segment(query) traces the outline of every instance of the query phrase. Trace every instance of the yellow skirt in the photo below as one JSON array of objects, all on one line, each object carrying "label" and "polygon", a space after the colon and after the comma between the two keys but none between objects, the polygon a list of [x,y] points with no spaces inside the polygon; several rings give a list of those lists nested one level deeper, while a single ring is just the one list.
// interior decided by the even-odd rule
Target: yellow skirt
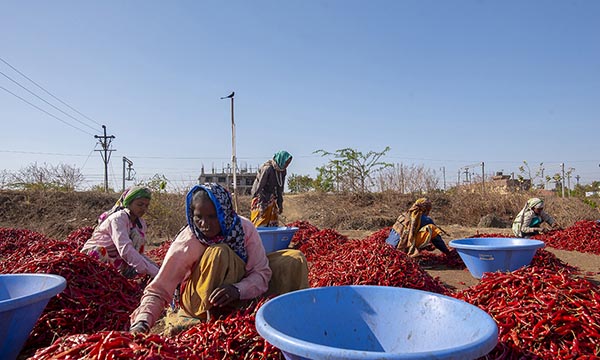
[{"label": "yellow skirt", "polygon": [[404,240],[401,239],[397,247],[398,249],[403,251],[412,257],[417,256],[420,250],[427,248],[432,245],[431,240],[442,233],[442,230],[435,225],[429,223],[428,225],[421,227],[412,240],[408,239]]},{"label": "yellow skirt", "polygon": [[250,219],[253,224],[257,227],[274,227],[279,225],[279,209],[276,202],[274,198],[270,201],[268,205],[263,212],[258,205],[258,198],[254,198],[252,201],[251,208]]},{"label": "yellow skirt", "polygon": [[[217,244],[208,247],[203,256],[198,266],[192,273],[181,295],[181,306],[187,315],[199,319],[206,319],[208,310],[213,306],[207,301],[210,295],[218,286],[233,284],[239,282],[245,274],[245,264],[237,254],[228,246],[224,244]],[[268,289],[264,296],[278,295],[308,287],[308,269],[307,262],[301,251],[293,249],[284,249],[267,255],[272,274]],[[239,301],[234,306],[239,307],[243,301]]]}]

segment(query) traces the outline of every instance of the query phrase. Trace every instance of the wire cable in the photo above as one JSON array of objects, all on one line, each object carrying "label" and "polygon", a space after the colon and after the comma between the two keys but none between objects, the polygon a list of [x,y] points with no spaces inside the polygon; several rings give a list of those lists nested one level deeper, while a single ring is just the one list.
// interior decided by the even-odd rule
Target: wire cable
[{"label": "wire cable", "polygon": [[87,163],[87,162],[95,150],[96,150],[98,143],[96,143],[94,147],[90,153],[88,155],[83,164],[80,168],[83,169]]},{"label": "wire cable", "polygon": [[78,130],[91,136],[95,136],[92,134],[74,125],[73,125],[66,121],[54,115],[39,107],[7,89],[1,86],[0,85],[0,89],[1,89],[7,92],[33,107],[58,120],[69,126],[74,128]]},{"label": "wire cable", "polygon": [[99,123],[91,118],[87,116],[68,104],[57,97],[51,93],[43,87],[27,76],[21,72],[2,58],[0,56],[0,61],[1,61],[12,69],[35,85],[49,95],[61,103],[77,113],[97,125],[101,126],[103,125]]},{"label": "wire cable", "polygon": [[0,72],[1,76],[2,75],[23,89],[52,107],[67,116],[78,122],[83,125],[88,127],[93,130],[97,130],[97,129],[83,122],[62,110],[39,96],[12,78],[1,71]]}]

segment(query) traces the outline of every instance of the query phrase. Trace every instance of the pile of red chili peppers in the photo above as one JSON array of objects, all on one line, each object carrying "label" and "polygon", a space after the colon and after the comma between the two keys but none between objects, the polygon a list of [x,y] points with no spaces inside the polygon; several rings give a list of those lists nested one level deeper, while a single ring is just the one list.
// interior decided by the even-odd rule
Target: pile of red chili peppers
[{"label": "pile of red chili peppers", "polygon": [[[383,229],[362,240],[348,238],[331,229],[319,229],[304,220],[287,225],[299,227],[290,245],[303,251],[309,262],[309,282],[311,287],[360,284],[406,287],[450,295],[480,307],[495,319],[499,328],[498,346],[484,359],[591,359],[600,357],[600,290],[597,284],[581,276],[577,269],[561,261],[548,251],[539,249],[530,265],[511,273],[488,273],[474,286],[455,293],[424,271],[422,265],[436,263],[459,268],[465,265],[458,259],[442,259],[426,251],[417,262],[384,243],[390,228]],[[201,323],[177,335],[167,337],[156,334],[131,334],[126,331],[129,320],[128,316],[138,304],[142,289],[142,279],[127,280],[112,268],[77,251],[92,232],[88,227],[70,234],[65,241],[54,240],[28,230],[0,229],[0,273],[35,272],[55,273],[67,278],[67,288],[50,302],[33,330],[22,354],[38,359],[283,359],[281,352],[259,336],[254,327],[255,311],[268,299],[260,299],[223,319]],[[586,243],[588,253],[600,247],[600,230],[596,222],[578,222],[573,227],[543,235],[557,244]],[[168,249],[168,243],[148,253],[160,262]]]}]

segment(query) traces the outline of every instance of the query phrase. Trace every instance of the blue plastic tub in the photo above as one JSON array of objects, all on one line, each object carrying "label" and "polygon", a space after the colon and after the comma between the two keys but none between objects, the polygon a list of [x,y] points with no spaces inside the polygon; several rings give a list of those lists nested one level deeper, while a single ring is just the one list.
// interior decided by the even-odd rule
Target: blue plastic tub
[{"label": "blue plastic tub", "polygon": [[285,294],[271,299],[258,310],[256,317],[256,329],[263,338],[281,350],[286,359],[329,359],[474,359],[489,353],[497,343],[498,331],[496,323],[487,313],[475,306],[457,299],[425,291],[394,287],[358,286],[337,286],[305,289]]},{"label": "blue plastic tub", "polygon": [[485,272],[509,271],[513,271],[530,264],[537,249],[545,246],[544,242],[538,240],[519,238],[467,238],[449,241],[449,246],[455,248],[473,277],[480,279]]},{"label": "blue plastic tub", "polygon": [[263,245],[267,254],[268,253],[288,248],[294,234],[300,228],[296,227],[257,227],[258,232],[261,238]]},{"label": "blue plastic tub", "polygon": [[0,359],[16,359],[34,326],[50,299],[64,290],[67,281],[61,276],[48,274],[0,274]]}]

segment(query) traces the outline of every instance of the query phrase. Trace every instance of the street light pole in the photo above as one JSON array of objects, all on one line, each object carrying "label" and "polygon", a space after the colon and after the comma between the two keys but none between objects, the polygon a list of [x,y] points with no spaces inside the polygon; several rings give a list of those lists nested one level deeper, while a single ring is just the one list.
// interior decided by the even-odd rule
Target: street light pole
[{"label": "street light pole", "polygon": [[233,194],[235,211],[238,212],[237,189],[237,179],[236,175],[237,171],[236,166],[237,161],[236,158],[235,133],[234,110],[234,98],[235,92],[232,92],[231,94],[225,97],[221,97],[221,99],[227,99],[227,98],[231,99],[231,120],[232,142],[232,162],[233,184]]}]

